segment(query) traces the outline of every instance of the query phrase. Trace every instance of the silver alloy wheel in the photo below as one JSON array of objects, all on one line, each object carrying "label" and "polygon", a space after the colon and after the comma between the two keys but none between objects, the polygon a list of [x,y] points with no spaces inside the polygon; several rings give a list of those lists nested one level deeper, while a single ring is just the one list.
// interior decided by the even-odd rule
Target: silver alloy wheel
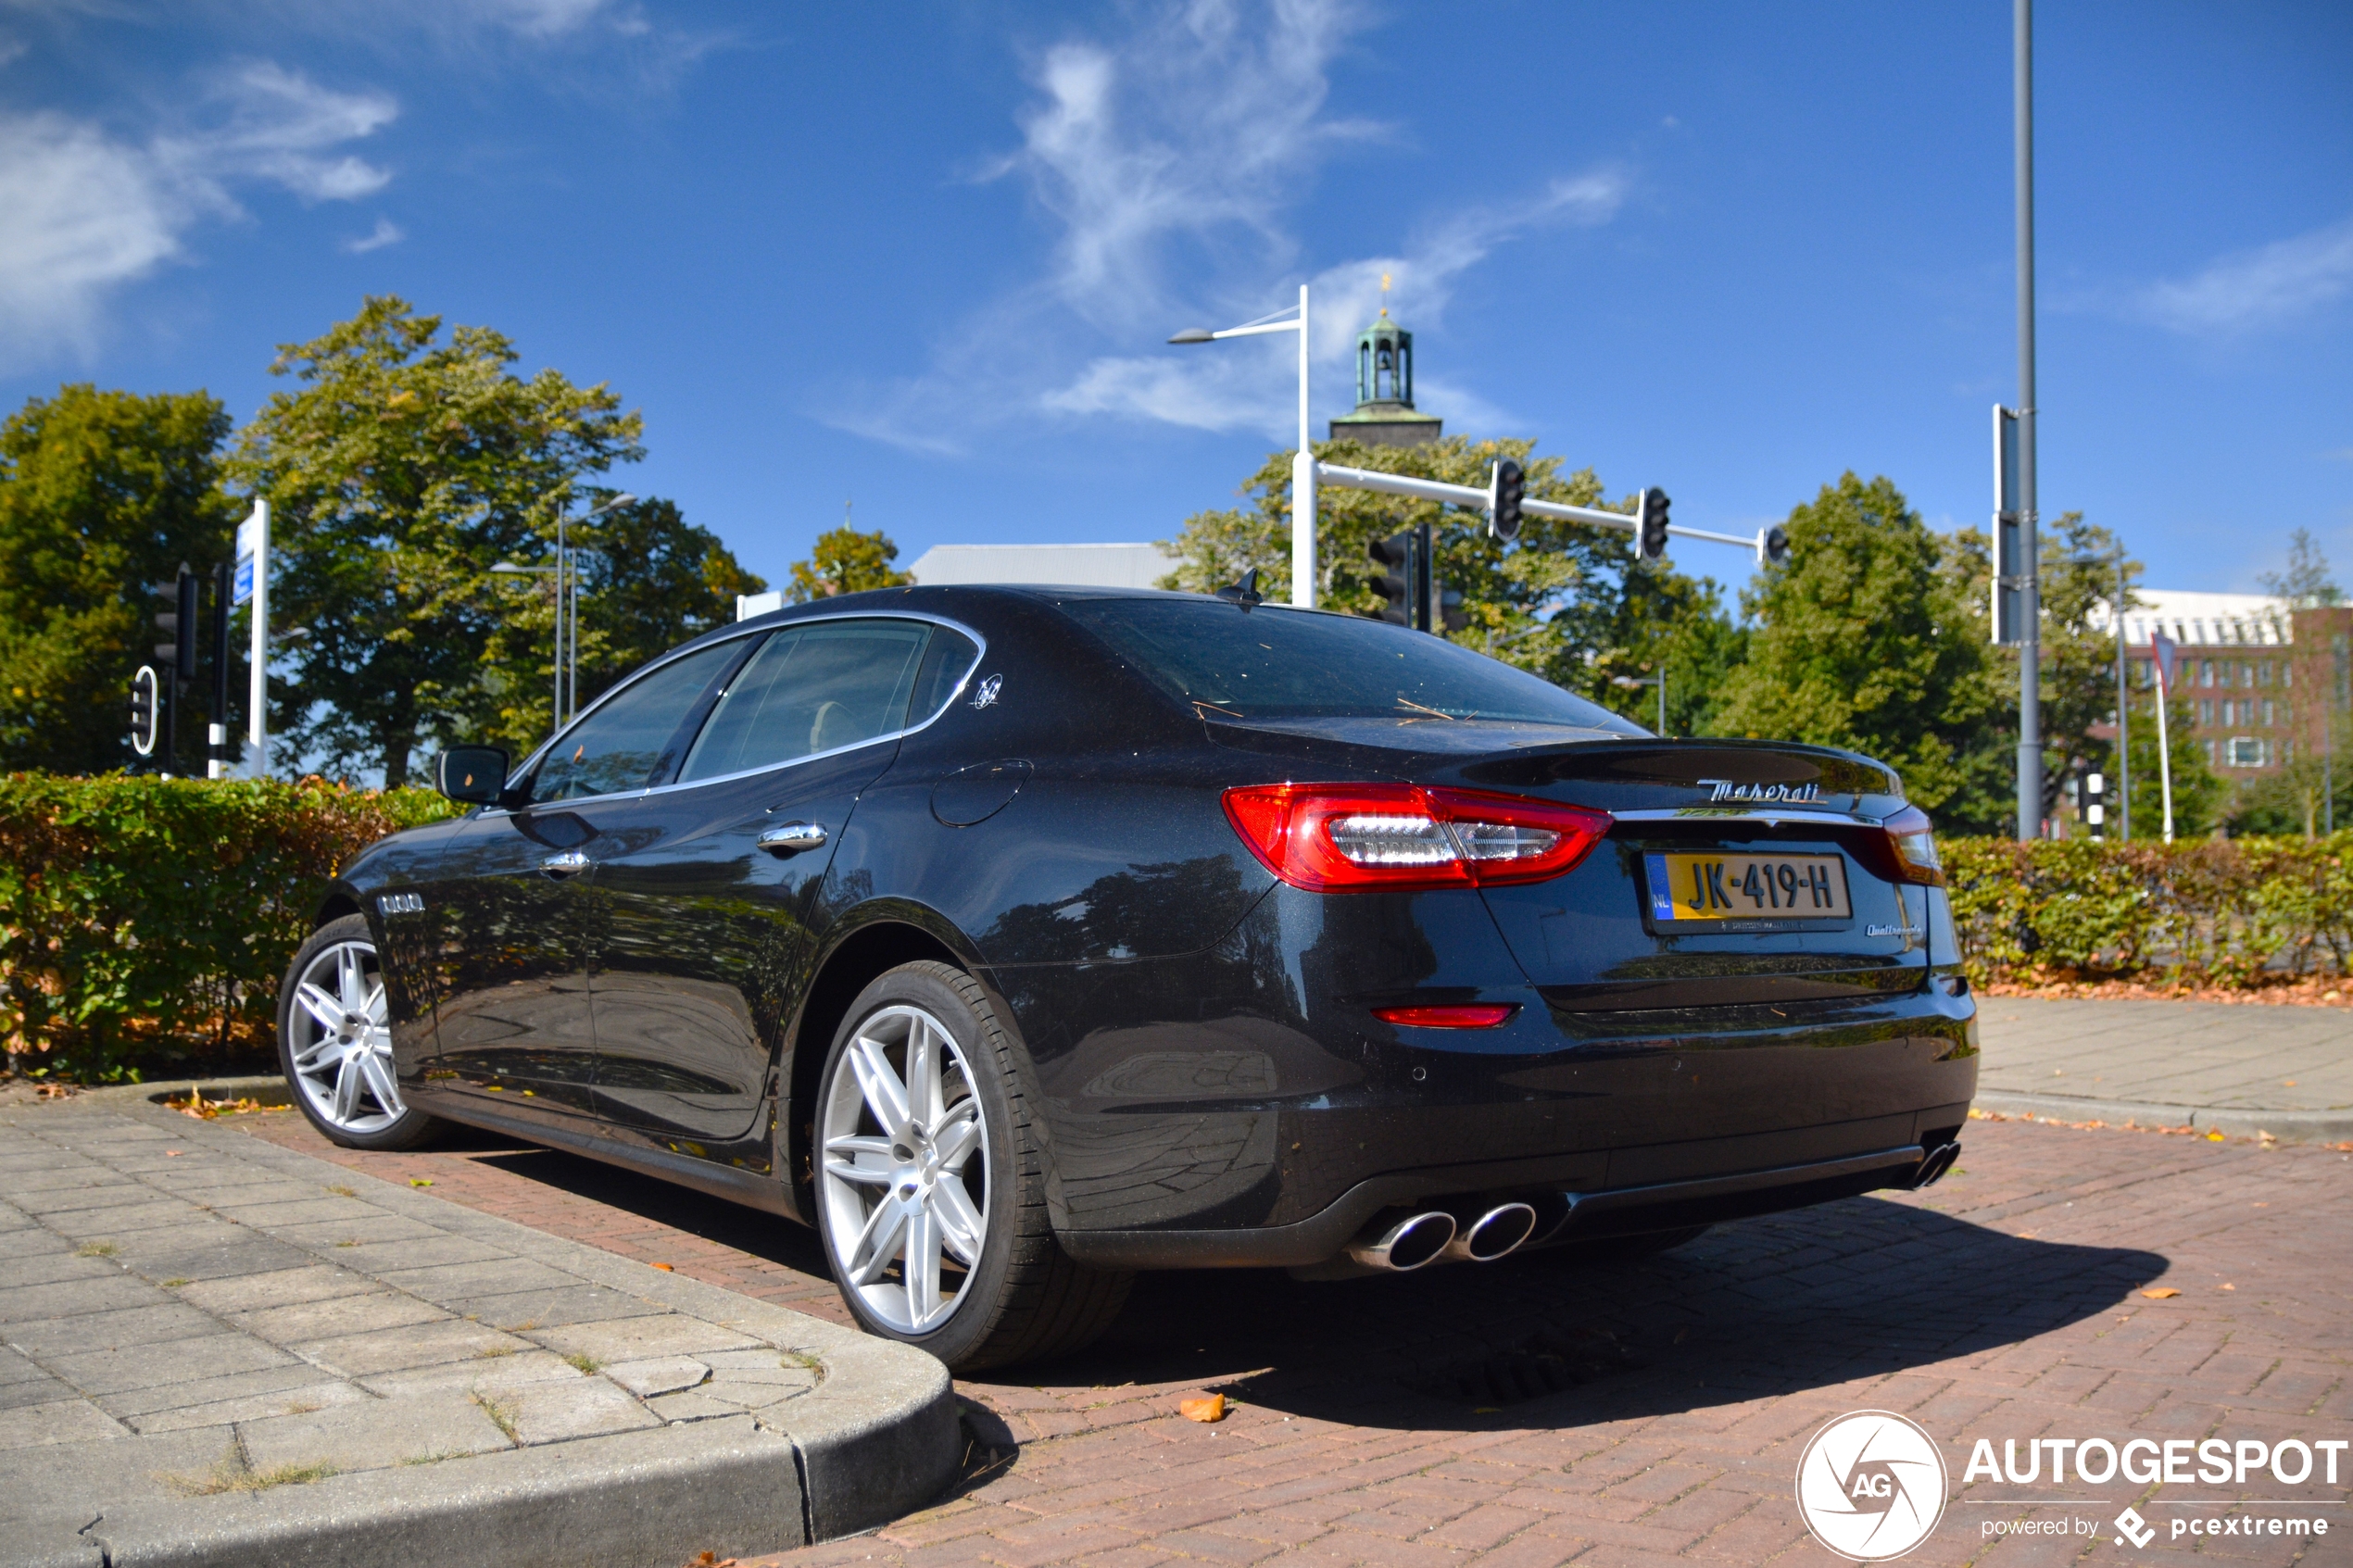
[{"label": "silver alloy wheel", "polygon": [[288,1014],[288,1052],[296,1083],[313,1112],[340,1131],[356,1135],[383,1132],[408,1111],[396,1085],[383,977],[372,943],[345,940],[321,949],[300,973]]},{"label": "silver alloy wheel", "polygon": [[920,1335],[943,1325],[955,1311],[986,1247],[989,1163],[987,1128],[971,1066],[946,1025],[919,1007],[894,1004],[867,1018],[843,1050],[822,1100],[820,1198],[834,1269],[873,1315],[899,1334]]}]

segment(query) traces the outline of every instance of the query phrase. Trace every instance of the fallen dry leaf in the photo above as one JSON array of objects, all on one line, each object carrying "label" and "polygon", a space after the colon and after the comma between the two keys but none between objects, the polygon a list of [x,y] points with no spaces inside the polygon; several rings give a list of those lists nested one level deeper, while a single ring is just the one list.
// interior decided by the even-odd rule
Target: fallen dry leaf
[{"label": "fallen dry leaf", "polygon": [[674,1272],[674,1266],[667,1262],[654,1262],[649,1265],[654,1269],[663,1272]]},{"label": "fallen dry leaf", "polygon": [[409,1178],[409,1185],[415,1188],[430,1187],[434,1185],[433,1180],[422,1178]]},{"label": "fallen dry leaf", "polygon": [[2181,1296],[2180,1290],[2171,1287],[2145,1288],[2140,1292],[2145,1298],[2155,1299],[2164,1299]]},{"label": "fallen dry leaf", "polygon": [[1187,1419],[1204,1424],[1214,1424],[1223,1420],[1227,1412],[1227,1402],[1223,1394],[1213,1394],[1199,1398],[1180,1400],[1179,1411]]},{"label": "fallen dry leaf", "polygon": [[2223,1283],[2220,1288],[2224,1291],[2234,1291],[2235,1287],[2233,1283]]},{"label": "fallen dry leaf", "polygon": [[2225,1141],[2225,1135],[2218,1130],[2208,1132],[2206,1135],[2207,1141],[2217,1142]]}]

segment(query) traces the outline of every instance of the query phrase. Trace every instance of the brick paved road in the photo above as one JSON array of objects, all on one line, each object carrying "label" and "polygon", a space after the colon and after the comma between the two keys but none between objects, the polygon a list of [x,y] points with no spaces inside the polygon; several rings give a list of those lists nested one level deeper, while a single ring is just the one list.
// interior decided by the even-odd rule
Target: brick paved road
[{"label": "brick paved road", "polygon": [[[1971,1440],[2038,1437],[2353,1438],[2353,1158],[2337,1151],[1983,1122],[1971,1123],[1961,1171],[1930,1194],[1870,1198],[1723,1228],[1668,1258],[1630,1265],[1535,1258],[1354,1285],[1302,1285],[1258,1273],[1147,1276],[1109,1340],[1080,1361],[963,1383],[979,1441],[961,1495],[879,1534],[773,1560],[798,1568],[867,1562],[1142,1567],[1183,1560],[1535,1568],[1835,1561],[1805,1536],[1790,1494],[1797,1452],[1820,1422],[1856,1408],[1902,1411],[1943,1440],[1959,1499],[1912,1563],[2169,1560],[2193,1550],[2229,1562],[2353,1563],[2353,1455],[2334,1485],[2284,1486],[2258,1471],[2246,1487],[1961,1484]],[[331,1152],[289,1114],[251,1130],[386,1176],[432,1179],[435,1194],[838,1320],[812,1240],[783,1223],[573,1158],[478,1140],[444,1152],[395,1156]],[[2238,1516],[2326,1518],[2325,1538],[2170,1537],[2172,1520],[2227,1514],[2240,1499],[2293,1499],[2296,1507],[2236,1506]],[[1985,1539],[1987,1521],[2070,1517],[2098,1521],[2097,1536]],[[1223,1388],[1239,1407],[1214,1427],[1176,1417],[1178,1395]],[[2146,1551],[2115,1546],[2108,1521],[2130,1501],[2161,1531]],[[2025,1508],[2020,1499],[2085,1499],[2086,1507]]]}]

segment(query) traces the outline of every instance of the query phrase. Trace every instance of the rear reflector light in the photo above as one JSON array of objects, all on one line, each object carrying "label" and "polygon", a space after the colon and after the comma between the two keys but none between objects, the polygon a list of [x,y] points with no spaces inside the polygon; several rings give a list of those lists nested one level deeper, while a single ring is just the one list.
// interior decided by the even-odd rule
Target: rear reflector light
[{"label": "rear reflector light", "polygon": [[1391,1024],[1422,1027],[1457,1029],[1492,1028],[1507,1022],[1517,1010],[1512,1004],[1454,1004],[1383,1007],[1372,1009],[1375,1017]]},{"label": "rear reflector light", "polygon": [[1930,818],[1917,807],[1907,807],[1881,823],[1892,851],[1898,880],[1930,885],[1943,885],[1945,878],[1933,840]]},{"label": "rear reflector light", "polygon": [[1270,872],[1292,885],[1313,891],[1406,890],[1498,885],[1547,880],[1570,871],[1612,827],[1607,812],[1512,796],[1406,784],[1281,784],[1233,787],[1225,794],[1226,810],[1237,833]]}]

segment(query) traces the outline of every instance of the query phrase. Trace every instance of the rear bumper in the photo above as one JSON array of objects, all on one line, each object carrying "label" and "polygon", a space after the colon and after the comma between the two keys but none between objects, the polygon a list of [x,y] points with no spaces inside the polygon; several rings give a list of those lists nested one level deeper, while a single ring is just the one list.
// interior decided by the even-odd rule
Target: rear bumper
[{"label": "rear bumper", "polygon": [[[1095,1267],[1134,1270],[1312,1266],[1329,1262],[1381,1216],[1421,1207],[1480,1207],[1512,1199],[1536,1204],[1541,1225],[1531,1248],[1604,1236],[1683,1228],[1799,1208],[1882,1188],[1906,1186],[1928,1153],[1966,1123],[1968,1102],[1923,1110],[1907,1119],[1915,1130],[1901,1141],[1884,1142],[1895,1130],[1893,1117],[1775,1136],[1782,1148],[1844,1150],[1738,1170],[1614,1185],[1593,1179],[1595,1162],[1591,1155],[1463,1164],[1390,1173],[1360,1182],[1319,1213],[1291,1224],[1232,1229],[1064,1232],[1061,1243],[1075,1261]],[[1629,1168],[1658,1168],[1657,1150],[1638,1150]]]}]

